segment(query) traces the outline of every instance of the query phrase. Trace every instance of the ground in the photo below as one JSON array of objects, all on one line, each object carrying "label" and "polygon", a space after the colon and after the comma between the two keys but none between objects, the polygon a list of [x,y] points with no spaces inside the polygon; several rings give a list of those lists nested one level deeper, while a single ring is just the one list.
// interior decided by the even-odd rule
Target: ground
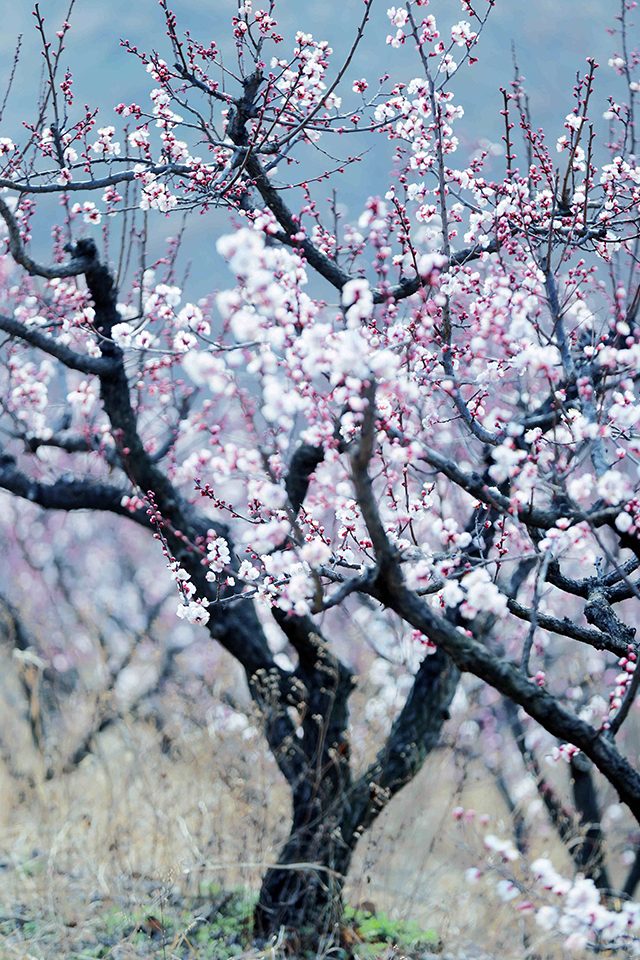
[{"label": "ground", "polygon": [[[291,935],[261,951],[252,943],[249,917],[263,868],[275,860],[277,848],[287,829],[287,791],[260,739],[242,732],[187,726],[175,733],[170,746],[148,721],[125,719],[98,737],[96,748],[73,773],[30,782],[0,770],[0,795],[3,799],[0,842],[0,960],[80,960],[86,958],[180,957],[207,960],[237,956],[274,959],[298,953],[299,945]],[[522,944],[520,925],[488,889],[468,886],[463,871],[478,858],[484,828],[505,835],[511,828],[485,770],[444,748],[431,758],[420,776],[404,790],[359,847],[347,889],[348,915],[343,928],[323,947],[326,955],[344,958],[350,953],[365,960],[392,956],[462,958],[517,956]],[[459,824],[452,812],[459,805],[492,812],[491,825]]]}]

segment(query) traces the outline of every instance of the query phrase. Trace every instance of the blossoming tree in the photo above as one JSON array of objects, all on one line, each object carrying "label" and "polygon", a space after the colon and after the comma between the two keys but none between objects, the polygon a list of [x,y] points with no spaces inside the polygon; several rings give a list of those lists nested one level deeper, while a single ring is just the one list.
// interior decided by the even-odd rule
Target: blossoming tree
[{"label": "blossoming tree", "polygon": [[[36,7],[48,84],[21,143],[0,138],[0,214],[7,230],[0,291],[2,343],[0,488],[50,510],[110,511],[150,530],[175,580],[179,616],[205,629],[241,663],[269,745],[292,791],[292,834],[264,880],[256,913],[257,930],[266,934],[284,925],[327,930],[340,914],[342,888],[356,842],[394,795],[418,772],[439,737],[462,672],[474,675],[499,692],[529,770],[539,774],[529,734],[538,725],[552,736],[582,786],[573,799],[588,832],[575,858],[592,883],[606,886],[591,765],[595,765],[640,822],[640,778],[623,733],[637,693],[634,605],[640,598],[635,572],[640,564],[638,473],[640,407],[636,396],[640,171],[635,159],[636,55],[628,51],[627,4],[621,3],[619,43],[612,65],[627,86],[626,102],[608,101],[610,156],[601,156],[594,60],[577,80],[564,131],[551,151],[530,118],[518,77],[503,92],[505,170],[498,179],[485,177],[482,154],[457,164],[455,129],[464,115],[449,86],[477,60],[479,37],[494,0],[462,1],[464,19],[444,28],[422,0],[389,9],[388,57],[412,47],[414,62],[406,82],[376,87],[350,73],[373,6],[366,0],[350,54],[334,68],[328,43],[299,32],[291,50],[278,34],[274,12],[242,4],[232,26],[238,57],[235,73],[224,70],[217,50],[183,33],[163,0],[170,59],[126,45],[153,79],[149,106],[120,103],[115,109],[121,129],[76,106],[72,74],[60,72],[67,21],[52,44]],[[394,616],[419,654],[410,692],[373,764],[357,773],[350,764],[348,701],[356,679],[336,651],[349,611],[364,600],[384,617]],[[145,238],[162,216],[216,205],[230,208],[236,227],[216,243],[232,274],[228,289],[197,303],[187,302],[175,280],[173,243],[162,282],[145,262]],[[326,217],[313,196],[313,178],[290,184],[288,166],[323,145],[339,151],[353,130],[396,148],[392,174],[381,178],[356,225],[342,225],[335,202]],[[34,258],[31,239],[45,229],[35,206],[49,194],[60,199],[50,263]],[[289,642],[290,666],[274,656],[264,630],[270,618]],[[541,786],[550,814],[561,824],[558,800]],[[607,688],[611,663],[618,661],[617,679]]]}]

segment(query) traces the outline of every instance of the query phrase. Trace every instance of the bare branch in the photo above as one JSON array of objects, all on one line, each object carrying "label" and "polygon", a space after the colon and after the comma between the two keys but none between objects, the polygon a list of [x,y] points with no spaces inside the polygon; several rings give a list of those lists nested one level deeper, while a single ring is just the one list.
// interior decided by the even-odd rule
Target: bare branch
[{"label": "bare branch", "polygon": [[[19,226],[12,212],[3,199],[0,196],[0,213],[7,227],[9,234],[9,248],[13,259],[31,275],[36,275],[48,279],[68,277],[84,273],[90,265],[90,260],[86,257],[74,258],[67,263],[48,266],[37,262],[26,253],[20,234]],[[58,185],[57,190],[61,190]]]},{"label": "bare branch", "polygon": [[61,361],[66,367],[91,375],[106,377],[110,376],[115,371],[114,360],[110,357],[91,357],[80,354],[46,334],[33,327],[28,327],[23,323],[7,316],[0,314],[0,330],[41,350]]},{"label": "bare branch", "polygon": [[[628,654],[628,644],[613,635],[578,625],[567,616],[561,620],[543,613],[538,610],[536,616],[536,623],[542,628],[559,635],[568,637],[588,644],[596,649],[607,650],[619,657]],[[532,623],[534,611],[523,606],[509,597],[507,604],[510,612],[520,619]]]}]

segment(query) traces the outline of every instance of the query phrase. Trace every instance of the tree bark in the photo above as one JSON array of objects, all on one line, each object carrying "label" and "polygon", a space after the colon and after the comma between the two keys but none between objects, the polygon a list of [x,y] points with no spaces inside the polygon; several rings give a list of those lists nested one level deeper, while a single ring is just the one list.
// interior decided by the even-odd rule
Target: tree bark
[{"label": "tree bark", "polygon": [[[269,717],[265,715],[267,735],[277,761],[292,789],[292,827],[278,864],[265,875],[255,915],[256,934],[263,937],[278,932],[281,926],[319,933],[330,929],[340,913],[342,888],[351,853],[340,830],[343,808],[351,786],[348,734],[348,699],[353,688],[353,679],[349,670],[330,650],[311,617],[290,617],[275,608],[274,616],[297,652],[298,665],[291,679],[287,697],[289,715],[295,715],[293,736],[282,739]],[[277,705],[258,690],[256,696],[264,702],[263,711],[272,715],[282,708],[282,699]]]},{"label": "tree bark", "polygon": [[332,770],[321,772],[319,782],[314,783],[312,777],[305,777],[292,793],[293,821],[290,835],[280,854],[278,865],[269,869],[264,877],[254,917],[255,933],[262,938],[275,933],[282,927],[296,931],[302,939],[309,941],[330,932],[340,920],[343,911],[342,894],[354,847],[354,836],[344,837],[341,828],[342,815],[348,794],[339,783],[346,773],[346,763],[337,757],[333,763],[329,761]]},{"label": "tree bark", "polygon": [[[297,760],[288,766],[292,795],[292,828],[276,865],[265,874],[254,917],[256,934],[263,938],[284,927],[313,940],[334,930],[343,913],[342,894],[352,855],[359,839],[398,791],[415,777],[439,739],[460,674],[448,656],[440,650],[424,659],[408,697],[376,759],[354,783],[350,772],[348,733],[348,697],[354,684],[347,670],[327,649],[309,618],[287,621],[276,615],[300,655],[299,679],[304,678],[306,699],[297,706],[302,718],[298,750],[288,754]],[[299,769],[298,779],[290,777],[292,765]],[[315,645],[315,661],[308,656]],[[302,638],[306,631],[306,650]]]}]

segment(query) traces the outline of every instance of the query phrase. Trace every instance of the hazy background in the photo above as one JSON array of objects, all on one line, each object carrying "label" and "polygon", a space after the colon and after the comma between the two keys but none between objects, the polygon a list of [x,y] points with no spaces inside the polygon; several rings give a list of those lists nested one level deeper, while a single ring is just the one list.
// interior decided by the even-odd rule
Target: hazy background
[{"label": "hazy background", "polygon": [[[500,145],[503,132],[499,87],[508,85],[513,76],[511,45],[515,43],[520,71],[526,78],[534,127],[543,126],[552,145],[561,134],[564,117],[573,108],[572,93],[577,71],[584,72],[586,56],[594,56],[599,64],[592,117],[601,118],[609,92],[623,100],[622,82],[606,63],[621,43],[608,32],[617,27],[619,0],[497,0],[477,49],[478,63],[461,71],[451,82],[457,101],[465,107],[465,117],[455,127],[461,143],[458,166],[488,141]],[[119,43],[123,37],[147,52],[154,50],[169,61],[171,53],[158,0],[76,0],[63,62],[71,67],[74,77],[76,120],[85,104],[101,107],[97,126],[119,122],[112,105],[124,101],[149,105],[148,92],[155,84],[135,57],[128,55]],[[20,63],[0,131],[0,135],[21,139],[21,120],[35,118],[35,103],[42,79],[41,47],[30,2],[5,3],[0,41],[0,96],[4,95],[18,35],[23,35]],[[281,0],[274,11],[286,41],[278,47],[278,56],[288,56],[294,31],[301,29],[329,42],[334,50],[329,76],[333,77],[350,45],[363,8],[361,0],[304,4]],[[348,104],[352,79],[365,75],[373,87],[382,72],[406,81],[420,73],[417,56],[409,44],[397,51],[384,44],[391,27],[386,15],[387,0],[374,3],[369,29],[341,93]],[[229,21],[238,5],[232,0],[176,0],[171,6],[178,18],[178,33],[186,30],[206,44],[214,39],[230,70],[236,65]],[[215,251],[215,239],[228,227],[228,215],[222,211],[203,217],[193,216],[184,256],[199,259],[191,274],[189,296],[200,296],[228,280]],[[386,192],[390,153],[380,137],[362,163],[353,165],[332,180],[347,215],[356,219],[368,194]],[[459,0],[431,0],[428,10],[436,15],[442,35],[446,37],[450,23],[468,17],[462,13]],[[41,0],[40,9],[52,38],[67,12],[70,0]],[[340,158],[371,145],[354,136],[331,142],[331,150]],[[158,243],[177,229],[176,223],[157,216],[152,228]],[[319,167],[300,153],[303,165],[282,172],[296,182]],[[314,187],[314,195],[321,204],[330,194],[327,183]],[[46,254],[49,233],[41,238],[34,229],[34,243]],[[476,0],[479,13],[486,9],[486,0]],[[500,162],[495,159],[492,172],[499,176]],[[599,131],[603,140],[606,133],[604,120]]]}]

